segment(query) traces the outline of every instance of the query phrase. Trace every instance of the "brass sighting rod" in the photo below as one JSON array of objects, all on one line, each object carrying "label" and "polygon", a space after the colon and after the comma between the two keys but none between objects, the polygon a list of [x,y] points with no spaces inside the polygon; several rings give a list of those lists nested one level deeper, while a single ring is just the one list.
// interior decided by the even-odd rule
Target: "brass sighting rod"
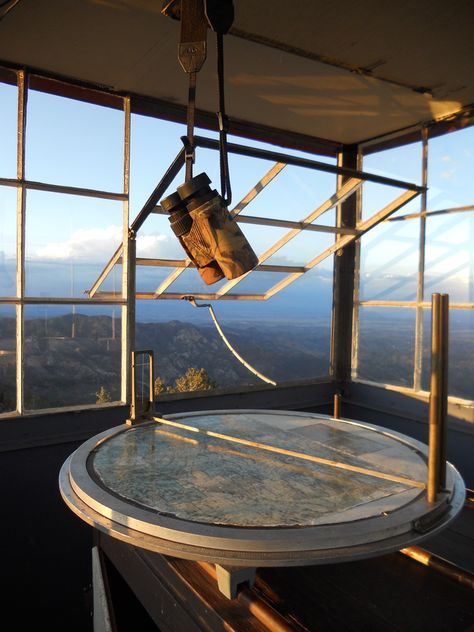
[{"label": "brass sighting rod", "polygon": [[438,493],[444,489],[446,484],[447,409],[448,385],[448,345],[449,323],[449,296],[445,294],[433,293],[432,298],[431,343],[431,373],[429,407],[429,433],[428,478],[427,492],[428,502],[432,503],[436,501]]},{"label": "brass sighting rod", "polygon": [[336,419],[340,419],[340,406],[341,396],[338,392],[334,394],[334,400],[333,398],[334,405],[333,418]]}]

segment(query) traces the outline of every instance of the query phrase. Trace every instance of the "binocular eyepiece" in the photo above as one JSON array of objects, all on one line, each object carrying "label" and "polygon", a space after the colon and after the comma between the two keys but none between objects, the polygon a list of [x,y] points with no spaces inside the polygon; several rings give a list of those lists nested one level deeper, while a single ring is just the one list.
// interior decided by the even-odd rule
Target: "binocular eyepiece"
[{"label": "binocular eyepiece", "polygon": [[177,192],[176,192],[161,200],[161,206],[169,215],[169,219],[171,228],[176,235],[178,237],[188,232],[191,228],[192,224],[192,220],[189,214],[186,206]]},{"label": "binocular eyepiece", "polygon": [[217,191],[210,188],[211,181],[206,173],[201,173],[178,187],[177,191],[161,200],[161,206],[169,215],[170,226],[188,255],[195,265],[206,284],[212,284],[223,278],[234,279],[251,270],[257,265],[258,259],[236,222],[232,217]]},{"label": "binocular eyepiece", "polygon": [[202,204],[219,195],[216,190],[211,190],[210,185],[211,181],[206,173],[202,173],[176,188],[180,197],[186,205],[189,211],[196,209]]}]

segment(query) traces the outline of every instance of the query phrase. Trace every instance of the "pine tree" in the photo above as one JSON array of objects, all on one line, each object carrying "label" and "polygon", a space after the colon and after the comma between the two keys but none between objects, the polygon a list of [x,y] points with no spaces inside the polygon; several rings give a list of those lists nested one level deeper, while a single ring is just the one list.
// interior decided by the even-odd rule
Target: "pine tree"
[{"label": "pine tree", "polygon": [[102,404],[107,403],[112,401],[112,399],[110,393],[106,390],[104,386],[100,386],[99,390],[96,393],[97,400],[96,401],[97,404]]},{"label": "pine tree", "polygon": [[207,390],[211,390],[217,387],[217,383],[215,381],[211,380],[207,372],[204,368],[198,369],[194,367],[189,367],[184,375],[181,376],[176,379],[174,387],[169,389],[169,392],[183,392]]},{"label": "pine tree", "polygon": [[167,387],[164,381],[161,377],[158,376],[154,381],[154,393],[155,397],[160,395],[162,393],[168,391],[169,387]]}]

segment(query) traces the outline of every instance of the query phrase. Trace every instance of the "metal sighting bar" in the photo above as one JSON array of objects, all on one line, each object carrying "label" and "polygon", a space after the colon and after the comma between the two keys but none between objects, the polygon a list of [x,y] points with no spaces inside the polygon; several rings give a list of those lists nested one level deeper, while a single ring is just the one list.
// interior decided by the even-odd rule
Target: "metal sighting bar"
[{"label": "metal sighting bar", "polygon": [[[413,198],[426,191],[426,187],[353,169],[328,164],[310,159],[290,156],[277,152],[249,147],[231,143],[227,149],[233,153],[276,162],[270,169],[230,212],[237,222],[291,229],[259,257],[259,263],[253,271],[266,272],[289,273],[288,277],[271,287],[265,294],[237,293],[228,294],[230,290],[247,277],[251,272],[226,283],[216,292],[197,293],[189,291],[183,293],[166,291],[186,269],[195,267],[189,258],[180,260],[152,259],[137,258],[136,265],[175,268],[172,272],[164,279],[154,292],[136,292],[136,299],[180,299],[192,293],[195,298],[213,300],[221,299],[238,300],[267,300],[333,253],[343,248],[395,212]],[[268,218],[239,215],[242,211],[287,165],[298,166],[328,173],[350,177],[333,195],[304,219],[298,222]],[[354,228],[336,227],[312,224],[316,218],[341,203],[356,191],[365,181],[405,189],[404,193],[380,211]],[[296,236],[306,230],[337,235],[335,243],[303,266],[278,266],[264,265],[265,261]],[[130,237],[133,238],[151,213],[165,214],[158,203],[185,163],[185,150],[183,147],[130,226]],[[114,266],[122,261],[123,243],[117,249],[87,293],[90,298],[96,295],[98,299],[114,299],[115,293],[97,291]],[[219,142],[196,135],[195,146],[218,150]]]},{"label": "metal sighting bar", "polygon": [[[149,419],[154,413],[154,355],[153,350],[139,350],[131,352],[131,395],[130,418],[126,420],[126,425],[133,425]],[[148,379],[148,390],[145,403],[144,397],[141,398],[142,406],[139,406],[139,401],[137,385],[137,373],[138,359],[142,356],[148,356],[148,368],[149,372]],[[140,387],[144,388],[145,384],[142,382]],[[140,366],[144,366],[143,362]]]}]

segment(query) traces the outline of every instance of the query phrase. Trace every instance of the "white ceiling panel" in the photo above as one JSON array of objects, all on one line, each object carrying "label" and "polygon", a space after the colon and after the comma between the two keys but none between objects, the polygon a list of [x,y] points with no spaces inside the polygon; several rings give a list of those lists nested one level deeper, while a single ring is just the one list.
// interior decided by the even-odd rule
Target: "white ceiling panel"
[{"label": "white ceiling panel", "polygon": [[[268,126],[343,143],[353,143],[454,114],[474,102],[474,6],[471,0],[454,0],[450,3],[402,0],[397,4],[378,1],[324,3],[302,0],[297,2],[234,0],[236,16],[232,33],[225,38],[226,64],[226,103],[229,116],[254,124]],[[156,0],[20,0],[0,21],[0,58],[4,63],[28,67],[50,74],[100,85],[122,93],[131,93],[185,105],[187,95],[187,77],[177,61],[179,23],[161,14],[161,3]],[[213,33],[208,33],[209,56],[198,78],[197,106],[203,110],[213,112],[217,110],[217,90]]]}]

